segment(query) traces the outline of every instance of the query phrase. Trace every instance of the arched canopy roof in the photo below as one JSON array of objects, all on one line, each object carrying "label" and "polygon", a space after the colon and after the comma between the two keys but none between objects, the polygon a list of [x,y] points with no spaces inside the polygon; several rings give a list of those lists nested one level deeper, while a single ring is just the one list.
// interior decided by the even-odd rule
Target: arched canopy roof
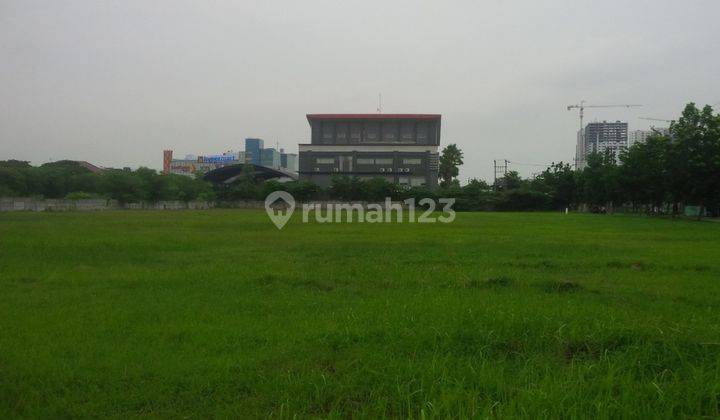
[{"label": "arched canopy roof", "polygon": [[275,169],[249,163],[248,163],[223,166],[208,172],[204,175],[204,179],[217,184],[231,182],[243,173],[243,168],[245,165],[249,165],[253,167],[253,175],[256,180],[267,180],[279,178],[289,178],[296,180],[298,177],[297,173],[290,172],[280,169]]}]

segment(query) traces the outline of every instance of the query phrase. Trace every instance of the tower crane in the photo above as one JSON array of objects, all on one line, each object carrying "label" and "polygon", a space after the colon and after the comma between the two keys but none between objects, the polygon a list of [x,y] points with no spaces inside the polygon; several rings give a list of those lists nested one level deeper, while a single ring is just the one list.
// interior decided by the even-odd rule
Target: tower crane
[{"label": "tower crane", "polygon": [[[627,108],[640,107],[643,105],[635,104],[624,104],[602,105],[585,105],[586,100],[581,100],[579,104],[570,105],[566,106],[568,111],[575,109],[579,110],[580,129],[579,133],[582,140],[582,148],[585,149],[585,141],[583,121],[584,117],[584,112],[585,108]],[[578,169],[580,159],[576,153],[575,164],[575,168]],[[584,152],[582,156],[584,157]]]},{"label": "tower crane", "polygon": [[652,121],[657,121],[662,122],[671,123],[675,122],[675,120],[661,119],[657,118],[643,117],[637,117],[640,119]]},{"label": "tower crane", "polygon": [[643,105],[633,104],[626,104],[604,105],[585,105],[586,100],[581,100],[579,104],[576,104],[567,106],[567,110],[569,111],[573,109],[579,109],[580,126],[581,134],[584,127],[583,128],[584,108],[625,108],[640,107]]},{"label": "tower crane", "polygon": [[[651,121],[664,122],[670,124],[676,123],[675,122],[675,120],[661,119],[657,118],[643,117],[639,117],[639,119]],[[652,125],[650,126],[652,130],[655,130],[655,126]]]}]

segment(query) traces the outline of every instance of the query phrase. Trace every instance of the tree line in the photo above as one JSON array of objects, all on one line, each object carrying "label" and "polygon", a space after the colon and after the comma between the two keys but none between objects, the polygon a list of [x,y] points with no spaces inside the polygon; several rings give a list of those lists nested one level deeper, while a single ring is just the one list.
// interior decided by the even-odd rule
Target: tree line
[{"label": "tree line", "polygon": [[165,175],[147,167],[134,170],[106,170],[97,174],[73,161],[52,162],[34,168],[27,161],[0,161],[0,196],[35,196],[49,198],[105,198],[128,202],[171,200],[200,200],[207,201],[262,200],[273,190],[287,190],[299,200],[330,199],[358,201],[383,201],[387,196],[395,200],[448,197],[456,199],[455,209],[462,211],[514,211],[584,209],[602,212],[620,208],[651,213],[678,213],[683,206],[694,205],[700,208],[699,214],[708,213],[714,215],[720,214],[720,118],[709,105],[700,110],[692,103],[687,105],[679,119],[671,124],[668,135],[656,132],[645,141],[637,143],[615,155],[610,152],[589,154],[586,168],[577,171],[567,162],[554,163],[534,178],[522,178],[513,170],[492,185],[480,179],[474,179],[462,186],[457,179],[459,166],[463,164],[463,153],[454,143],[445,147],[440,157],[440,187],[433,190],[423,187],[405,187],[393,184],[382,178],[366,180],[344,176],[334,177],[329,188],[322,188],[308,181],[280,183],[275,181],[257,182],[249,165],[238,180],[230,184],[211,185],[200,176]]},{"label": "tree line", "polygon": [[569,164],[554,164],[534,179],[526,182],[526,188],[548,194],[555,206],[585,206],[594,211],[609,211],[620,208],[638,212],[676,214],[685,206],[697,206],[699,215],[707,214],[718,216],[720,212],[720,115],[714,114],[710,105],[700,109],[692,102],[686,106],[678,120],[672,122],[667,133],[655,132],[643,142],[639,142],[622,151],[616,156],[610,152],[590,154],[587,158],[587,166],[580,171],[573,171]]},{"label": "tree line", "polygon": [[58,161],[35,167],[24,161],[10,160],[0,162],[0,197],[35,197],[55,199],[74,199],[97,198],[114,199],[124,202],[154,202],[164,200],[213,200],[215,197],[212,185],[202,180],[180,175],[163,175],[152,169],[142,168],[133,171],[129,170],[109,169],[99,173],[93,172],[75,161]]}]

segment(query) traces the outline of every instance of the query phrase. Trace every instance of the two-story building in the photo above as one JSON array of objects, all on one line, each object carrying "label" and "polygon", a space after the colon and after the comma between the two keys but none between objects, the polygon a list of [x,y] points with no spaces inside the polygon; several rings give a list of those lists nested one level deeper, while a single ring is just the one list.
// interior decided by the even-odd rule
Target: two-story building
[{"label": "two-story building", "polygon": [[306,179],[324,187],[329,186],[332,176],[337,175],[370,179],[376,177],[382,177],[391,182],[408,186],[426,186],[433,189],[438,183],[438,149],[440,142],[441,114],[308,114],[307,119],[311,127],[311,144],[299,144],[299,171],[300,179]]}]

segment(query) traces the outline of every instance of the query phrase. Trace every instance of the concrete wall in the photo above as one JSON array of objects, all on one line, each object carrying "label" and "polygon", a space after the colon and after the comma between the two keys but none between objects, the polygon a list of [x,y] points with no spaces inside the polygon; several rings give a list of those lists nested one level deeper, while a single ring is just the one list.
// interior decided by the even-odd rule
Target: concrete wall
[{"label": "concrete wall", "polygon": [[61,199],[48,199],[22,198],[0,198],[0,211],[93,211],[112,210],[131,209],[164,210],[205,209],[215,207],[214,203],[198,201],[193,202],[173,201],[162,201],[154,203],[130,203],[120,204],[116,200],[94,199],[69,200]]},{"label": "concrete wall", "polygon": [[[91,199],[85,200],[44,199],[26,198],[0,198],[0,212],[9,211],[92,211],[115,210],[200,210],[214,208],[259,209],[264,209],[264,201],[250,200],[240,200],[229,202],[213,202],[195,201],[191,202],[175,201],[162,201],[155,203],[129,203],[121,204],[114,200]],[[311,204],[318,204],[325,210],[329,204],[345,204],[347,202],[327,200],[313,200]],[[375,203],[361,202],[350,202],[350,204],[361,204],[364,208],[369,204],[380,204],[384,206],[384,202]],[[399,201],[392,203],[407,207],[404,202]],[[303,205],[298,203],[299,208]]]}]

